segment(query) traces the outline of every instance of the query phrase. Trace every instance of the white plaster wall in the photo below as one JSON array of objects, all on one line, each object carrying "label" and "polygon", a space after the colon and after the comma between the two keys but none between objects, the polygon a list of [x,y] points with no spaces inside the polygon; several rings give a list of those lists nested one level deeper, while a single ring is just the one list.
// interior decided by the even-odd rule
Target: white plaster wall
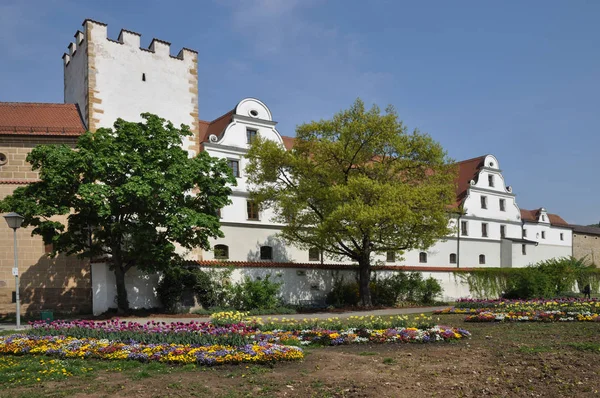
[{"label": "white plaster wall", "polygon": [[[523,228],[527,230],[527,235],[526,239],[535,241],[541,244],[548,244],[568,247],[572,247],[572,230],[567,228],[563,228],[551,225],[547,223],[541,223],[537,224],[531,223],[525,223]],[[545,239],[542,239],[542,231],[545,231]],[[563,235],[563,240],[560,239],[561,232]]]},{"label": "white plaster wall", "polygon": [[[96,81],[95,94],[102,102],[96,105],[103,112],[95,112],[92,117],[98,120],[97,127],[112,127],[117,117],[130,121],[141,121],[141,112],[151,112],[172,122],[176,127],[185,124],[191,127],[197,122],[197,108],[198,99],[196,87],[192,87],[191,83],[196,81],[197,60],[195,52],[183,49],[183,59],[171,57],[169,45],[155,41],[154,52],[140,49],[140,36],[130,34],[123,43],[107,40],[107,26],[86,22],[93,25],[93,36],[88,45],[95,54],[95,69],[89,73],[95,73]],[[65,76],[65,100],[80,102],[82,77],[74,64],[73,73],[68,72]],[[191,141],[188,137],[182,145],[186,150],[191,145]],[[75,58],[84,58],[82,54],[76,54]],[[146,81],[142,81],[142,74],[145,74]]]},{"label": "white plaster wall", "polygon": [[[157,295],[156,288],[158,284],[159,278],[158,274],[145,274],[134,267],[127,272],[125,276],[125,280],[129,303],[131,309],[154,308],[160,307],[160,302]],[[116,299],[116,284],[114,272],[104,263],[92,263],[92,270],[93,302],[93,312],[95,316],[103,313],[112,308],[117,308]]]},{"label": "white plaster wall", "polygon": [[[86,112],[87,72],[86,51],[87,43],[85,39],[81,44],[76,43],[76,48],[75,53],[69,56],[70,61],[68,63],[64,62],[64,103],[77,103],[87,128],[88,124]],[[74,37],[74,44],[77,39]]]}]

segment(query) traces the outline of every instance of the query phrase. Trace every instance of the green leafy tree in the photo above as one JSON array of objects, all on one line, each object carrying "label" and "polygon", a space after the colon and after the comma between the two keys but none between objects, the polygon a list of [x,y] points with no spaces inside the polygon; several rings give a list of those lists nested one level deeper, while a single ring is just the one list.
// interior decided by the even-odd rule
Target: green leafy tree
[{"label": "green leafy tree", "polygon": [[361,301],[364,306],[371,305],[369,285],[373,253],[395,252],[401,255],[404,251],[418,248],[425,249],[449,233],[449,206],[455,202],[454,180],[456,171],[442,147],[429,136],[416,130],[409,134],[394,109],[389,107],[383,115],[376,105],[367,111],[362,101],[357,100],[352,107],[337,114],[332,119],[304,124],[298,127],[294,147],[289,152],[275,142],[259,138],[252,145],[247,156],[249,163],[246,170],[252,196],[258,202],[273,209],[275,221],[284,224],[281,234],[286,241],[304,249],[316,247],[326,252],[332,258],[349,258],[358,263]]},{"label": "green leafy tree", "polygon": [[[235,181],[225,161],[212,158],[204,151],[194,158],[188,158],[188,153],[181,148],[183,138],[192,134],[185,124],[179,129],[155,115],[145,113],[141,123],[128,122],[118,118],[113,129],[102,128],[93,133],[87,132],[79,138],[75,148],[64,145],[41,145],[34,148],[26,158],[34,170],[39,170],[40,181],[16,189],[13,194],[0,202],[3,211],[16,211],[25,217],[24,226],[34,226],[33,234],[41,235],[46,244],[53,244],[53,254],[62,253],[90,258],[110,257],[109,263],[116,276],[117,303],[120,313],[129,309],[124,275],[134,266],[146,272],[153,272],[180,265],[183,259],[176,251],[176,243],[187,249],[198,248],[209,249],[209,237],[223,237],[217,211],[229,203],[230,187]],[[68,216],[66,225],[56,216]]]}]

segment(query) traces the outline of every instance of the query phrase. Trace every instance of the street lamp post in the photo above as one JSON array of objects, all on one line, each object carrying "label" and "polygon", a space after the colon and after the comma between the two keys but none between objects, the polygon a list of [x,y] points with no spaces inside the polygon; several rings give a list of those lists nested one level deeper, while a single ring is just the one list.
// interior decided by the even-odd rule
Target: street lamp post
[{"label": "street lamp post", "polygon": [[23,222],[24,218],[20,215],[14,212],[3,215],[8,225],[14,232],[14,266],[12,272],[15,277],[16,316],[16,326],[18,330],[20,327],[20,308],[19,285],[18,258],[17,239],[17,229],[20,228]]}]

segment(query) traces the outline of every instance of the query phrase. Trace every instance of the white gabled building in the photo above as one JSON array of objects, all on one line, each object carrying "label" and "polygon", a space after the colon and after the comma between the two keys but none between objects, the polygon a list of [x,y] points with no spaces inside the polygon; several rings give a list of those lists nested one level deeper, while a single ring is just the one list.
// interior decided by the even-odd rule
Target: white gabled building
[{"label": "white gabled building", "polygon": [[[456,234],[436,244],[425,252],[415,251],[406,252],[398,262],[393,256],[379,256],[375,259],[390,265],[430,267],[522,267],[545,259],[571,255],[572,239],[567,223],[558,216],[546,213],[544,209],[533,211],[520,209],[510,186],[506,185],[497,159],[492,154],[458,162],[457,195],[456,208],[462,209],[462,216],[453,218],[450,222],[457,230]],[[289,150],[293,147],[294,138],[280,135],[267,105],[256,99],[248,98],[243,100],[230,112],[211,122],[200,122],[201,146],[212,156],[228,159],[238,181],[232,196],[232,204],[223,209],[221,215],[225,238],[214,241],[216,251],[204,253],[203,260],[226,260],[240,262],[271,261],[278,263],[292,262],[301,263],[313,262],[317,264],[323,260],[319,255],[284,244],[277,236],[281,226],[271,222],[272,213],[267,209],[259,212],[249,199],[246,182],[244,156],[254,135],[258,134],[262,137],[277,142]]]}]

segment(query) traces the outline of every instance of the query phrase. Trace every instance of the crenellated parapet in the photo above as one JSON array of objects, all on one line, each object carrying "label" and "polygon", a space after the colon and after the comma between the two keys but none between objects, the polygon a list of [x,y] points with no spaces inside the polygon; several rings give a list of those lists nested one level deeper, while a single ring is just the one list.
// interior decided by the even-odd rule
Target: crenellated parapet
[{"label": "crenellated parapet", "polygon": [[65,52],[63,56],[64,66],[67,67],[71,62],[78,52],[78,48],[82,47],[86,40],[98,42],[102,40],[132,48],[143,53],[151,53],[162,57],[182,60],[193,59],[198,55],[197,51],[184,47],[178,52],[176,56],[171,55],[171,43],[157,38],[153,38],[148,48],[141,47],[141,34],[125,29],[121,29],[117,39],[114,40],[108,37],[107,24],[90,19],[86,19],[83,23],[83,31],[79,30],[74,34],[75,40],[68,45],[68,52]]}]

